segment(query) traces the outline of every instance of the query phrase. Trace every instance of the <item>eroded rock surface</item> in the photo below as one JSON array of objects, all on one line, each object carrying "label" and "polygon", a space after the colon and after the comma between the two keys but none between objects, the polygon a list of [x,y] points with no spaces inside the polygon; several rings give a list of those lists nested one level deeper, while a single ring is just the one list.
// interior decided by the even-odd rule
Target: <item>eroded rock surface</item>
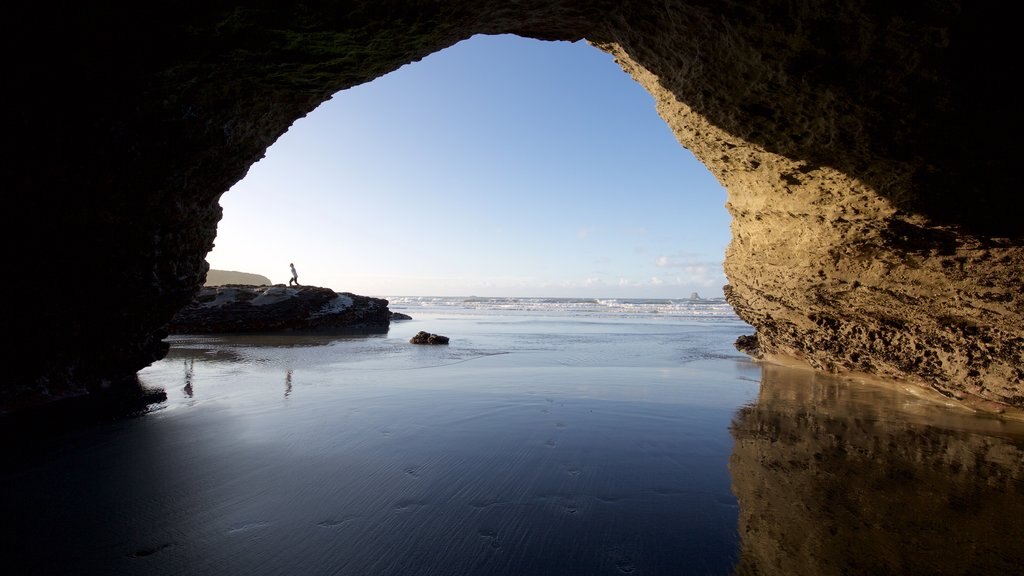
[{"label": "eroded rock surface", "polygon": [[1024,232],[1015,209],[1017,106],[1000,54],[1016,53],[1013,7],[960,1],[912,3],[637,0],[628,2],[458,0],[447,2],[198,3],[158,12],[136,3],[24,3],[7,41],[21,52],[8,69],[9,213],[32,221],[16,236],[17,275],[33,282],[35,307],[13,309],[8,326],[16,336],[12,355],[19,360],[0,389],[2,402],[29,390],[44,398],[116,385],[167,353],[163,327],[202,287],[221,212],[218,200],[289,126],[337,92],[368,81],[476,34],[512,33],[545,40],[582,40],[610,53],[649,91],[677,139],[703,162],[727,189],[733,236],[725,260],[729,302],[757,331],[758,353],[769,359],[795,359],[821,371],[860,371],[915,383],[982,407],[1024,407]]},{"label": "eroded rock surface", "polygon": [[298,331],[336,331],[387,332],[391,317],[387,300],[348,293],[338,293],[328,288],[309,286],[290,287],[284,285],[262,286],[228,285],[202,288],[193,301],[175,315],[167,326],[168,333],[175,334],[232,333]]},{"label": "eroded rock surface", "polygon": [[420,331],[410,339],[410,343],[414,344],[429,345],[445,345],[449,344],[449,338],[446,336],[435,334],[424,331]]}]

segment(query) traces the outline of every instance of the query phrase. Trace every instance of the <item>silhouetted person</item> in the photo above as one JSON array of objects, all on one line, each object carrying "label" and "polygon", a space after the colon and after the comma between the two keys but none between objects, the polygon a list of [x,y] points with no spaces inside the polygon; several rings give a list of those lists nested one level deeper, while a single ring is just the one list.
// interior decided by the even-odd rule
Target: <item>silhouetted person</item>
[{"label": "silhouetted person", "polygon": [[290,265],[292,277],[289,281],[289,287],[294,283],[294,285],[299,286],[297,272],[292,262]]}]

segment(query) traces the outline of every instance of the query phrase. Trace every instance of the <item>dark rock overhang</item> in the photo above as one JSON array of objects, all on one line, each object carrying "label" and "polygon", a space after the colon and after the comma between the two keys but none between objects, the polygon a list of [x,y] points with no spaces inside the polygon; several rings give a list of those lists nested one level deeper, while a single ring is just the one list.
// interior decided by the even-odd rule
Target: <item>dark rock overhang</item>
[{"label": "dark rock overhang", "polygon": [[298,119],[337,92],[370,80],[476,34],[511,33],[541,39],[586,40],[614,56],[652,94],[671,129],[727,188],[735,235],[725,262],[733,307],[758,330],[758,347],[765,357],[793,357],[817,369],[904,379],[966,401],[1024,408],[1023,231],[1014,207],[1012,134],[1018,124],[1000,55],[1014,54],[1009,8],[987,2],[877,3],[680,2],[467,1],[445,2],[188,2],[163,11],[145,3],[24,3],[8,32],[8,150],[12,150],[11,213],[29,221],[16,235],[18,275],[33,282],[33,303],[12,313],[17,363],[2,391],[6,401],[25,391],[49,395],[108,388],[166,354],[166,324],[202,287],[221,211],[217,199]]}]

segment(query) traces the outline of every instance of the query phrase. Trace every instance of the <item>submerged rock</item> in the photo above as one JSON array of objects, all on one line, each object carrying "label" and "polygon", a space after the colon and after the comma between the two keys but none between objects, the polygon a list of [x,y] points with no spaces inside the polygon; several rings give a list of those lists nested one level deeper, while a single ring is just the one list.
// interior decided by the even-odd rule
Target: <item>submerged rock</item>
[{"label": "submerged rock", "polygon": [[279,284],[270,286],[230,285],[202,288],[191,303],[177,313],[165,329],[172,334],[288,331],[297,330],[327,330],[387,332],[392,315],[386,299],[367,297],[346,292],[338,293],[328,288],[309,286],[291,287]]},{"label": "submerged rock", "polygon": [[445,336],[429,333],[424,331],[420,331],[410,339],[410,343],[415,344],[445,345],[449,343],[449,338]]}]

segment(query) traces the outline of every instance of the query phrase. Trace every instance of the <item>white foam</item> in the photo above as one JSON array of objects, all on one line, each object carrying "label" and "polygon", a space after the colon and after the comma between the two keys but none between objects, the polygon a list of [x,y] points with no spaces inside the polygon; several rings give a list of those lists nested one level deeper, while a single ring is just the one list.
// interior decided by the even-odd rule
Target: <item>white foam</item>
[{"label": "white foam", "polygon": [[351,297],[339,295],[333,299],[324,304],[321,309],[312,315],[314,317],[318,317],[342,312],[349,308],[353,305],[353,301]]},{"label": "white foam", "polygon": [[272,286],[263,290],[257,297],[250,301],[250,304],[256,306],[275,304],[288,299],[296,297],[297,293],[296,289],[279,286]]}]

